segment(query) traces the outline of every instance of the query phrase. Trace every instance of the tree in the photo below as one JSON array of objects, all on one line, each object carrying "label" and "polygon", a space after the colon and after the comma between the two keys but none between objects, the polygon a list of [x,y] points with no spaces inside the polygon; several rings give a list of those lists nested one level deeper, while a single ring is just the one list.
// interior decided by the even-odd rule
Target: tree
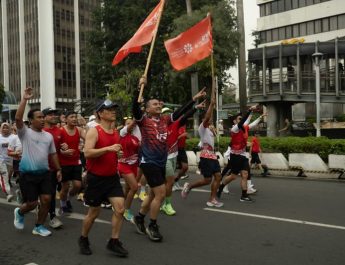
[{"label": "tree", "polygon": [[[187,16],[185,10],[186,6],[185,0],[167,0],[160,26],[148,76],[148,86],[145,90],[144,97],[159,96],[168,102],[181,103],[190,99],[190,79],[188,73],[192,71],[198,71],[201,86],[210,85],[210,62],[206,59],[183,72],[178,72],[173,71],[164,47],[164,41],[177,35],[202,19],[211,11],[213,18],[213,30],[216,67],[220,82],[220,87],[226,82],[229,76],[226,70],[235,63],[239,39],[236,29],[235,13],[233,7],[233,1],[221,0],[197,0],[198,6],[194,8],[192,16]],[[90,80],[93,86],[99,88],[99,96],[105,93],[104,85],[108,84],[117,89],[111,90],[111,98],[116,99],[120,90],[124,89],[127,95],[132,95],[137,86],[139,76],[144,72],[149,46],[143,47],[142,53],[131,55],[115,67],[111,67],[111,62],[116,52],[131,38],[142,22],[157,3],[157,0],[142,1],[126,0],[104,0],[104,6],[94,12],[95,30],[89,34],[88,60]]]}]

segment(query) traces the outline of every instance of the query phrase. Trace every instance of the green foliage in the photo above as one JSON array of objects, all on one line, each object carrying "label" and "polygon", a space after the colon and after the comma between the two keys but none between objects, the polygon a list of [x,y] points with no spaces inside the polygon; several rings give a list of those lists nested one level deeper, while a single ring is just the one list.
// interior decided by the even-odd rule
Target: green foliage
[{"label": "green foliage", "polygon": [[2,111],[3,107],[2,103],[3,103],[4,100],[6,95],[5,92],[3,84],[0,83],[0,112]]},{"label": "green foliage", "polygon": [[[235,15],[233,7],[233,1],[221,0],[203,0],[193,1],[193,13],[190,17],[186,15],[186,5],[185,0],[168,0],[162,18],[148,75],[148,86],[145,90],[144,97],[161,96],[166,102],[181,103],[190,99],[190,71],[198,71],[200,86],[210,85],[210,60],[206,59],[182,72],[174,72],[171,66],[164,45],[164,41],[173,37],[182,32],[206,16],[208,12],[212,12],[213,22],[213,34],[216,66],[220,88],[229,77],[227,69],[235,64],[239,38],[236,32]],[[118,88],[111,93],[117,93],[119,89],[124,87],[129,95],[137,88],[138,79],[133,82],[133,78],[143,74],[150,45],[146,45],[141,53],[131,55],[114,68],[110,65],[116,53],[133,35],[150,12],[157,4],[158,0],[139,1],[129,0],[104,0],[104,7],[95,10],[93,20],[96,29],[88,35],[89,45],[87,55],[88,74],[92,85],[99,89],[98,94],[100,98],[104,93],[106,83]]]},{"label": "green foliage", "polygon": [[[345,140],[341,139],[329,139],[325,137],[279,137],[275,138],[265,137],[260,137],[261,148],[263,152],[270,153],[274,152],[281,153],[287,158],[289,153],[315,153],[319,155],[323,160],[327,162],[329,154],[345,154]],[[221,137],[219,145],[220,147],[219,149],[221,153],[225,152],[228,147],[230,141],[228,137]],[[187,139],[187,150],[192,150],[196,147],[199,142],[198,138]],[[250,136],[249,142],[251,138]]]},{"label": "green foliage", "polygon": [[338,116],[337,115],[336,120],[339,122],[345,122],[345,114],[342,114]]}]

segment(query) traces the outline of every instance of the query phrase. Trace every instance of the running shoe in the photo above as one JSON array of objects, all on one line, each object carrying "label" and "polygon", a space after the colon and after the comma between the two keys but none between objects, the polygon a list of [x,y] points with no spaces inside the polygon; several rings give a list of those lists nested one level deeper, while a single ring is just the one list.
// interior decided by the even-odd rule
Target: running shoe
[{"label": "running shoe", "polygon": [[84,193],[79,193],[77,197],[77,200],[80,201],[84,201]]},{"label": "running shoe", "polygon": [[130,210],[128,209],[126,209],[124,213],[124,218],[128,221],[134,223],[134,217]]},{"label": "running shoe", "polygon": [[138,194],[135,194],[134,196],[134,200],[135,199],[139,198]]},{"label": "running shoe", "polygon": [[63,224],[56,216],[52,218],[49,222],[49,226],[54,229],[56,229],[62,227]]},{"label": "running shoe", "polygon": [[9,194],[6,196],[7,202],[11,202],[14,196],[11,194]]},{"label": "running shoe", "polygon": [[121,243],[118,239],[115,243],[112,239],[110,239],[107,244],[107,249],[113,252],[117,256],[121,257],[125,257],[128,256],[128,251],[123,247],[122,242]]},{"label": "running shoe", "polygon": [[44,236],[42,237],[50,236],[52,234],[47,228],[42,225],[38,225],[40,226],[35,226],[33,230],[32,229],[32,234],[37,235]]},{"label": "running shoe", "polygon": [[134,220],[134,223],[136,227],[136,229],[139,234],[144,234],[142,235],[146,234],[146,228],[144,222],[144,220],[138,216],[135,216],[133,220]]},{"label": "running shoe", "polygon": [[190,191],[189,184],[190,183],[186,182],[183,187],[182,191],[181,192],[181,197],[185,199],[186,199]]},{"label": "running shoe", "polygon": [[230,193],[228,186],[229,185],[225,185],[224,190],[223,188],[223,193],[228,194]]},{"label": "running shoe", "polygon": [[146,232],[151,240],[154,241],[160,241],[164,238],[163,237],[160,233],[159,230],[159,226],[156,224],[151,224],[146,228]]},{"label": "running shoe", "polygon": [[90,248],[90,244],[88,238],[84,238],[80,237],[78,240],[79,250],[80,248],[80,253],[84,255],[91,255],[92,253],[91,249]]},{"label": "running shoe", "polygon": [[178,182],[175,182],[172,188],[172,191],[181,191],[183,189]]},{"label": "running shoe", "polygon": [[183,180],[188,178],[190,176],[187,174],[183,176],[182,175],[180,179]]},{"label": "running shoe", "polygon": [[24,215],[19,214],[19,209],[20,209],[18,206],[16,209],[15,207],[14,214],[14,224],[15,228],[20,230],[24,229]]},{"label": "running shoe", "polygon": [[247,194],[255,194],[257,191],[258,190],[252,187],[248,187]]},{"label": "running shoe", "polygon": [[144,201],[147,196],[147,193],[145,192],[140,192],[139,197],[140,200],[143,201]]},{"label": "running shoe", "polygon": [[173,208],[171,204],[170,203],[168,204],[163,204],[160,209],[162,211],[166,214],[166,215],[171,216],[176,214],[176,212]]},{"label": "running shoe", "polygon": [[242,196],[240,199],[241,202],[253,202],[253,200],[248,196]]},{"label": "running shoe", "polygon": [[223,206],[225,204],[221,202],[220,202],[215,199],[211,200],[213,201],[207,201],[206,205],[210,207],[214,207],[219,208]]}]

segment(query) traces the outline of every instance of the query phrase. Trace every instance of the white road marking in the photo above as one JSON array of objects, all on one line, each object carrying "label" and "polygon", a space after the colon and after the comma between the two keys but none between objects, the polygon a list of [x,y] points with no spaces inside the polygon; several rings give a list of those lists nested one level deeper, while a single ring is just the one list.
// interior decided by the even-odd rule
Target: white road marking
[{"label": "white road marking", "polygon": [[39,265],[35,263],[29,263],[27,264],[23,264],[26,265]]},{"label": "white road marking", "polygon": [[340,226],[322,223],[299,220],[294,219],[282,218],[271,216],[262,215],[246,213],[244,212],[237,212],[233,211],[225,210],[210,208],[204,208],[204,210],[229,214],[244,216],[250,217],[257,218],[272,220],[286,222],[301,224],[315,226],[321,227],[334,229],[345,230],[345,226]]}]

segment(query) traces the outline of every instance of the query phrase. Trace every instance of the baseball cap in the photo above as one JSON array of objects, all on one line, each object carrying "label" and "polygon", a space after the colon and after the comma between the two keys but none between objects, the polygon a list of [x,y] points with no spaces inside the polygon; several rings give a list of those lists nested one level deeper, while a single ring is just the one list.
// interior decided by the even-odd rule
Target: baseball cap
[{"label": "baseball cap", "polygon": [[57,113],[58,111],[58,110],[48,107],[44,109],[43,108],[42,112],[44,116],[46,116],[50,114]]},{"label": "baseball cap", "polygon": [[98,112],[104,109],[108,109],[117,108],[118,106],[118,104],[108,99],[107,99],[103,102],[99,103],[96,109],[96,112]]},{"label": "baseball cap", "polygon": [[63,114],[66,116],[64,117],[68,117],[70,115],[76,114],[78,113],[74,110],[73,109],[69,110],[65,110]]},{"label": "baseball cap", "polygon": [[89,122],[93,121],[97,118],[96,117],[95,115],[91,115],[89,118]]},{"label": "baseball cap", "polygon": [[162,114],[172,112],[172,110],[170,108],[164,107],[161,112]]}]

